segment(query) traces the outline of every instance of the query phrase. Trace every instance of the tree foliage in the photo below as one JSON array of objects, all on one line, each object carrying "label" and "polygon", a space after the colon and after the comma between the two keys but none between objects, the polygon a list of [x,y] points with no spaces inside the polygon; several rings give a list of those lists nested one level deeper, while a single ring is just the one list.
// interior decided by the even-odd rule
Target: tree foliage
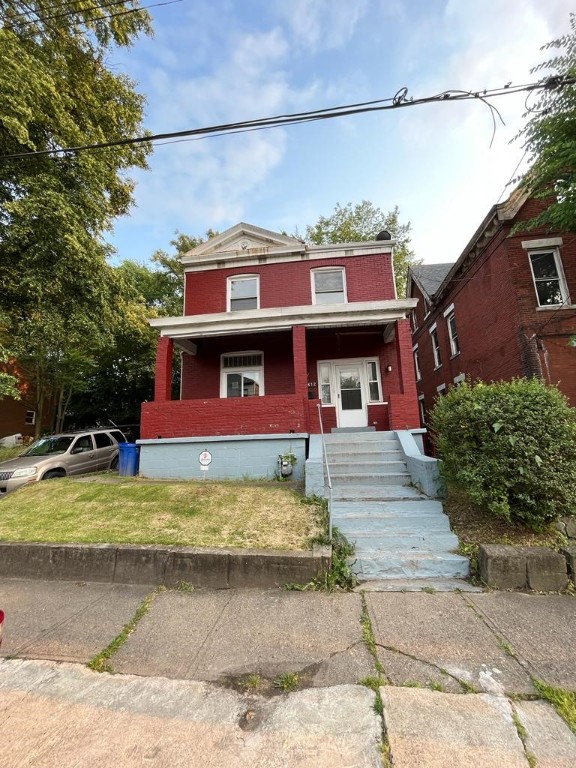
[{"label": "tree foliage", "polygon": [[571,514],[576,507],[576,411],[568,406],[566,398],[555,388],[547,386],[536,379],[520,379],[490,384],[464,382],[450,389],[445,397],[438,398],[431,413],[431,426],[445,477],[465,489],[473,501],[509,521],[522,521],[537,530],[562,514]]},{"label": "tree foliage", "polygon": [[398,297],[404,296],[408,267],[413,264],[419,263],[410,247],[411,223],[401,224],[400,219],[400,212],[397,206],[386,214],[367,199],[357,204],[336,205],[333,213],[329,216],[320,216],[316,223],[306,227],[306,241],[318,245],[366,241],[374,240],[379,232],[385,230],[389,232],[396,244],[394,251],[394,267]]},{"label": "tree foliage", "polygon": [[10,159],[9,155],[50,150],[130,137],[142,133],[144,100],[130,79],[106,66],[117,46],[129,46],[140,33],[150,33],[150,17],[146,11],[129,12],[139,6],[132,0],[101,8],[86,0],[79,0],[72,8],[37,1],[4,0],[0,12],[0,232],[0,310],[7,316],[9,341],[24,374],[37,391],[37,428],[41,428],[43,403],[66,400],[71,389],[81,386],[93,361],[94,353],[109,335],[120,308],[129,300],[114,270],[106,263],[110,250],[103,239],[116,217],[127,213],[132,203],[133,184],[127,173],[131,166],[145,168],[150,146],[141,144],[91,151],[39,155]]},{"label": "tree foliage", "polygon": [[576,15],[572,13],[570,17],[571,32],[545,45],[543,49],[555,54],[532,71],[546,74],[547,85],[539,99],[528,114],[532,115],[520,135],[528,153],[531,166],[523,180],[534,196],[548,200],[547,208],[529,223],[530,228],[543,225],[566,231],[576,232],[576,84],[558,87],[558,79],[576,77]]}]

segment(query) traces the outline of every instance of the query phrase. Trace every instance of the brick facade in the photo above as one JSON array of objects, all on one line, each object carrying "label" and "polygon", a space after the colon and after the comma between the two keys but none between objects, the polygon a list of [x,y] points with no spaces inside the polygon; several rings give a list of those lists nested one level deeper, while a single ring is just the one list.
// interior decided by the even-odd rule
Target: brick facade
[{"label": "brick facade", "polygon": [[[419,299],[416,315],[418,328],[413,329],[413,344],[417,345],[422,379],[417,383],[418,395],[424,395],[425,410],[431,408],[441,386],[450,387],[462,373],[473,380],[496,381],[525,376],[537,376],[547,383],[557,385],[567,396],[572,405],[576,407],[576,348],[569,346],[569,337],[576,334],[576,290],[576,237],[572,234],[539,230],[523,231],[515,229],[520,222],[529,220],[543,208],[540,201],[526,200],[511,218],[502,218],[497,205],[476,238],[454,266],[451,276],[426,308],[426,298],[416,281],[411,280],[411,296]],[[561,306],[539,308],[526,244],[538,246],[552,238],[561,238],[561,245],[557,246],[571,299]],[[452,355],[446,312],[453,305],[460,352]],[[430,330],[436,324],[442,364],[435,369]]]}]

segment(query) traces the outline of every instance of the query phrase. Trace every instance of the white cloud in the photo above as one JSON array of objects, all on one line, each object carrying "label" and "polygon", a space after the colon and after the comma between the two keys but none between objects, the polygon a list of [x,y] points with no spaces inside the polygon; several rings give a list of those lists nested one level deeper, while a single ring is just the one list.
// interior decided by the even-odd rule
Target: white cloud
[{"label": "white cloud", "polygon": [[368,0],[292,0],[279,6],[279,11],[293,32],[295,44],[304,47],[311,47],[317,50],[339,48],[351,38],[357,24],[368,8]]}]

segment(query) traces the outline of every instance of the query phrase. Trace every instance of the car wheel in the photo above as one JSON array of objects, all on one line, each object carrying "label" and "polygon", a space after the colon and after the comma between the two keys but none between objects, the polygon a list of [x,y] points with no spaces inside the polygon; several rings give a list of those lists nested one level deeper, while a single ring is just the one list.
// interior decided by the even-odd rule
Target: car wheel
[{"label": "car wheel", "polygon": [[63,477],[65,476],[65,472],[61,470],[51,470],[47,472],[46,472],[42,478],[42,480],[54,479],[56,478]]}]

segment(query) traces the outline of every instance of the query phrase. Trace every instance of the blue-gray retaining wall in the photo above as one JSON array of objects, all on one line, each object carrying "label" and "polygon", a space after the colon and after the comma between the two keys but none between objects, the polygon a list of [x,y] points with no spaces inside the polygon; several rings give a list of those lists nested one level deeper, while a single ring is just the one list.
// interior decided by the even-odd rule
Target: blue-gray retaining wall
[{"label": "blue-gray retaining wall", "polygon": [[[191,437],[137,440],[140,447],[140,475],[151,478],[212,479],[274,478],[278,470],[278,458],[279,454],[292,453],[298,459],[293,468],[292,479],[302,481],[304,477],[304,467],[306,459],[306,446],[308,435],[304,433],[291,434]],[[207,471],[200,470],[199,454],[207,450],[212,454],[212,460]]]}]

